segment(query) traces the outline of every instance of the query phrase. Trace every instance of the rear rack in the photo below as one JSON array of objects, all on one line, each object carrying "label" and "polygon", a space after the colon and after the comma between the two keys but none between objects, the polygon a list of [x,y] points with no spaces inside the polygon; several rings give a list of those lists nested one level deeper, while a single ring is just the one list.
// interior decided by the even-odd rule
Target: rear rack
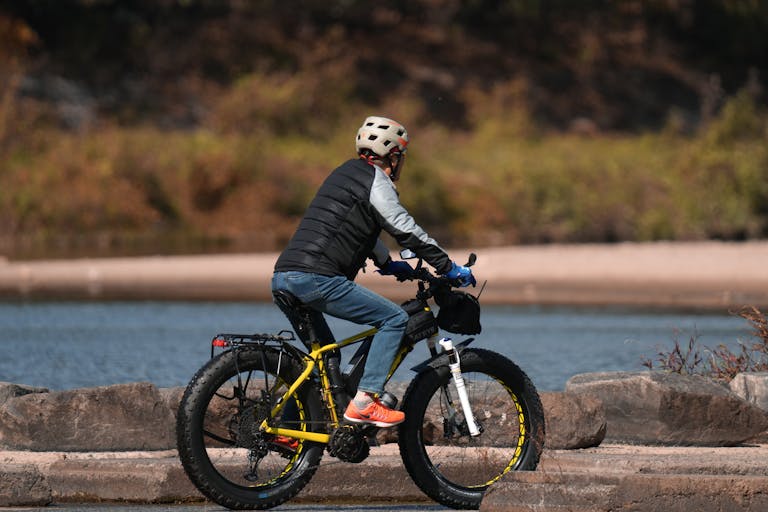
[{"label": "rear rack", "polygon": [[267,333],[245,334],[228,334],[226,333],[218,334],[211,340],[211,357],[213,357],[215,348],[234,348],[245,345],[265,345],[271,342],[275,342],[279,343],[296,340],[294,333],[289,330],[283,330],[275,334]]}]

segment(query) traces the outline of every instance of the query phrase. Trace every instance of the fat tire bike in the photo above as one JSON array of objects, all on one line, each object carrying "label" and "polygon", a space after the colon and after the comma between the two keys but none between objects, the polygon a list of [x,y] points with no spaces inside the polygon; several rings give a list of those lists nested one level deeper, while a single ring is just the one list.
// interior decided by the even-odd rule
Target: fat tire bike
[{"label": "fat tire bike", "polygon": [[[345,423],[343,413],[358,384],[375,328],[369,329],[340,341],[326,344],[315,335],[309,309],[288,292],[277,290],[274,299],[284,312],[288,307],[300,320],[294,323],[296,333],[286,330],[275,334],[218,334],[212,340],[211,359],[193,376],[184,393],[177,416],[177,446],[182,464],[190,480],[206,497],[229,509],[266,509],[282,504],[296,495],[312,479],[325,452],[343,462],[363,462],[376,438],[378,427]],[[529,377],[507,357],[489,350],[470,347],[471,337],[454,344],[452,339],[439,337],[439,328],[479,333],[479,302],[474,299],[477,328],[463,328],[455,322],[467,312],[450,305],[451,299],[476,298],[453,289],[459,283],[432,274],[419,260],[412,276],[404,279],[418,281],[417,297],[403,304],[411,319],[389,374],[390,379],[417,342],[425,339],[431,356],[411,369],[417,374],[407,387],[399,407],[405,414],[405,421],[396,427],[400,454],[410,477],[427,496],[452,508],[478,509],[486,489],[509,471],[535,470],[543,449],[545,433],[544,417],[539,395]],[[340,369],[340,349],[355,344],[359,347],[344,369]],[[396,408],[396,398],[386,392],[380,399]],[[432,298],[441,307],[437,319],[427,301]],[[305,347],[298,346],[297,334]],[[471,254],[469,266],[477,259]]]}]

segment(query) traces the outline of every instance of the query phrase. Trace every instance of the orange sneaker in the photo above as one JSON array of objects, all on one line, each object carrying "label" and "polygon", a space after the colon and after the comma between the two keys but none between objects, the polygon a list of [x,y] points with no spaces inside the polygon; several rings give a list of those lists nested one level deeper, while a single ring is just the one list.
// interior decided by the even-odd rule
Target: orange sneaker
[{"label": "orange sneaker", "polygon": [[353,423],[370,424],[384,428],[393,426],[403,422],[405,418],[404,412],[391,409],[387,407],[376,398],[372,399],[374,400],[361,410],[351,401],[348,406],[343,417],[348,421]]}]

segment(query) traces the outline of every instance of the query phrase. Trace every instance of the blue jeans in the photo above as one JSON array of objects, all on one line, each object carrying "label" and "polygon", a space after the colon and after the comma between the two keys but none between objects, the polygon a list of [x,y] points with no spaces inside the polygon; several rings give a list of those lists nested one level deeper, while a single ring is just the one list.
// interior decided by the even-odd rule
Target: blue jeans
[{"label": "blue jeans", "polygon": [[341,276],[330,277],[317,274],[293,271],[275,273],[272,282],[272,290],[283,289],[289,291],[307,305],[320,312],[356,323],[375,326],[378,330],[373,339],[358,390],[378,394],[383,392],[389,371],[394,360],[406,328],[409,317],[401,307],[389,300]]}]

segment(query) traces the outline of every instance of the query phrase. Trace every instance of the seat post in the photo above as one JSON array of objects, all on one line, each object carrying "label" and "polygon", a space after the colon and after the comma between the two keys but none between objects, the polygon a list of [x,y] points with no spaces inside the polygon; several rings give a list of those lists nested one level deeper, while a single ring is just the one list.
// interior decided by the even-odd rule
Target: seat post
[{"label": "seat post", "polygon": [[[334,342],[332,335],[329,330],[329,339],[320,340],[316,326],[312,320],[314,311],[308,306],[300,301],[297,297],[287,290],[273,290],[274,301],[290,321],[304,345],[311,351],[313,342],[322,342],[329,343]],[[341,357],[339,349],[324,353],[323,357],[330,381],[333,398],[337,408],[337,414],[342,416],[350,398],[345,387],[340,367]]]}]

